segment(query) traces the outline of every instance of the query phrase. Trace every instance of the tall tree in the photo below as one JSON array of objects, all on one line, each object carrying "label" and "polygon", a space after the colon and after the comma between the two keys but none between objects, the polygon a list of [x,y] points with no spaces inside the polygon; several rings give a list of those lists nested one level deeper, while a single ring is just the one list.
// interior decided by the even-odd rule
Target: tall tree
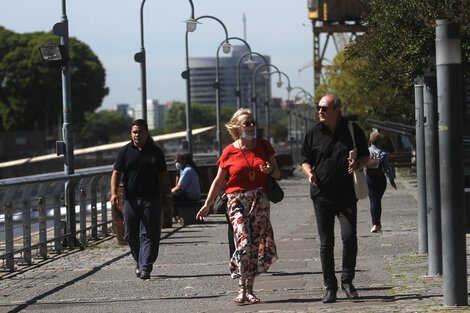
[{"label": "tall tree", "polygon": [[469,65],[470,61],[470,0],[447,0],[439,1],[417,0],[398,1],[380,0],[370,0],[368,3],[369,9],[363,21],[367,28],[366,33],[357,38],[356,42],[349,46],[346,51],[346,55],[349,61],[360,62],[361,66],[356,67],[354,71],[357,77],[365,82],[359,91],[368,96],[365,100],[370,114],[378,118],[393,120],[397,122],[412,123],[414,119],[414,106],[413,87],[415,78],[424,74],[426,70],[433,69],[435,45],[435,19],[447,19],[460,24],[461,28],[462,50],[462,61],[465,77],[470,77]]},{"label": "tall tree", "polygon": [[332,93],[337,95],[341,98],[343,106],[343,113],[350,115],[357,115],[359,122],[363,128],[366,123],[366,119],[370,117],[370,101],[367,99],[371,96],[361,91],[366,88],[364,81],[356,75],[356,71],[362,66],[363,62],[361,60],[347,61],[346,62],[344,50],[335,56],[332,65],[327,66],[324,74],[325,80],[319,86],[315,94],[315,102],[317,103],[324,94],[328,93]]},{"label": "tall tree", "polygon": [[85,119],[85,126],[82,128],[76,141],[80,146],[86,147],[96,145],[109,143],[113,137],[118,138],[123,137],[127,139],[130,133],[129,126],[132,122],[130,116],[123,112],[109,111],[103,110],[95,113],[86,112],[84,117]]},{"label": "tall tree", "polygon": [[[41,32],[18,34],[0,27],[0,130],[43,130],[49,127],[55,127],[60,119],[62,108],[62,93],[60,69],[42,62],[38,49],[41,45],[56,44],[59,39],[50,32],[46,33]],[[101,105],[103,97],[108,94],[108,90],[105,86],[105,71],[100,61],[87,45],[72,37],[70,37],[70,57],[72,106],[73,112],[72,116],[75,128],[80,129],[83,124],[85,112],[92,112]]]}]

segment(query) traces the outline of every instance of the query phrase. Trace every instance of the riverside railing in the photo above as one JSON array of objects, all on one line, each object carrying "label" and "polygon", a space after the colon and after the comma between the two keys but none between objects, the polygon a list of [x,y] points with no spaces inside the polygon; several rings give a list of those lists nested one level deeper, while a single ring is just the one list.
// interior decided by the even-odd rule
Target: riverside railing
[{"label": "riverside railing", "polygon": [[[33,257],[46,259],[50,253],[61,253],[65,246],[72,247],[86,244],[88,239],[97,240],[99,236],[98,231],[103,236],[108,236],[108,224],[112,222],[107,204],[109,197],[110,180],[112,172],[112,168],[99,171],[68,175],[12,180],[0,182],[0,257],[3,261],[3,268],[11,271],[15,271],[15,264],[32,264]],[[66,181],[68,187],[65,191]],[[65,202],[69,203],[68,207]]]}]

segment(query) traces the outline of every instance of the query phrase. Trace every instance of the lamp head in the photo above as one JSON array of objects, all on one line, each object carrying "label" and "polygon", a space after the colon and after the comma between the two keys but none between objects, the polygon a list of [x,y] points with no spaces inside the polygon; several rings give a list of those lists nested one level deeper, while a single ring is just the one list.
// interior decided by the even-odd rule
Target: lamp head
[{"label": "lamp head", "polygon": [[66,49],[65,45],[46,45],[44,46],[40,46],[39,49],[41,56],[42,60],[49,63],[59,65],[64,65],[68,62],[68,58],[66,54]]},{"label": "lamp head", "polygon": [[264,79],[267,80],[268,80],[271,74],[269,71],[263,71],[262,74]]},{"label": "lamp head", "polygon": [[282,87],[282,82],[280,79],[277,83],[277,87],[280,88]]},{"label": "lamp head", "polygon": [[231,44],[227,41],[223,43],[222,46],[223,51],[225,54],[229,54],[230,53],[232,48]]},{"label": "lamp head", "polygon": [[287,86],[287,91],[290,93],[292,91],[292,87],[290,86],[291,85]]},{"label": "lamp head", "polygon": [[201,24],[198,21],[192,18],[187,19],[189,20],[184,21],[182,21],[186,23],[186,28],[188,32],[194,32],[196,30],[197,24]]},{"label": "lamp head", "polygon": [[251,58],[249,59],[245,62],[244,62],[248,68],[248,69],[253,70],[256,64],[256,61],[255,61]]}]

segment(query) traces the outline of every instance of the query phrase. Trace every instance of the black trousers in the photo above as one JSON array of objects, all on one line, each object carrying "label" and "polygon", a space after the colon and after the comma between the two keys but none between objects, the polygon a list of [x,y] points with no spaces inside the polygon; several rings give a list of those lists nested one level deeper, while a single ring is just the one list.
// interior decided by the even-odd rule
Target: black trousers
[{"label": "black trousers", "polygon": [[369,189],[370,210],[372,222],[373,225],[381,225],[381,220],[382,208],[381,201],[383,196],[386,189],[387,183],[385,175],[378,175],[370,176],[366,176]]},{"label": "black trousers", "polygon": [[341,231],[341,236],[343,244],[342,263],[342,268],[341,283],[351,283],[355,276],[355,272],[357,253],[357,201],[353,200],[342,204],[334,204],[329,201],[313,201],[320,240],[320,255],[323,273],[324,283],[327,290],[338,290],[338,285],[335,273],[334,250],[335,237],[334,230],[335,216],[339,219]]},{"label": "black trousers", "polygon": [[229,259],[231,259],[236,249],[235,248],[235,243],[234,232],[233,227],[231,223],[227,213],[225,213],[225,215],[228,225],[228,232],[227,230],[229,249]]},{"label": "black trousers", "polygon": [[158,197],[142,197],[135,200],[123,200],[123,214],[125,230],[124,238],[127,242],[130,248],[133,257],[141,270],[151,272],[153,268],[153,264],[156,260],[158,255],[161,232],[162,211]]}]

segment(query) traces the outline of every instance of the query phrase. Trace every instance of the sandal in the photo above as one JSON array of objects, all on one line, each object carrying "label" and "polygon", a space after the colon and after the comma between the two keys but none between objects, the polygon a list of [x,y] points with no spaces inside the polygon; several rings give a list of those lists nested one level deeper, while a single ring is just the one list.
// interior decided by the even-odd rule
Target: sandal
[{"label": "sandal", "polygon": [[247,287],[246,296],[247,302],[252,303],[259,303],[261,300],[257,297],[254,295],[253,291],[253,287],[254,281],[247,283]]},{"label": "sandal", "polygon": [[238,287],[239,287],[239,291],[238,296],[234,299],[234,303],[239,304],[245,304],[243,303],[247,300],[246,289],[245,281],[241,280],[239,280]]}]

